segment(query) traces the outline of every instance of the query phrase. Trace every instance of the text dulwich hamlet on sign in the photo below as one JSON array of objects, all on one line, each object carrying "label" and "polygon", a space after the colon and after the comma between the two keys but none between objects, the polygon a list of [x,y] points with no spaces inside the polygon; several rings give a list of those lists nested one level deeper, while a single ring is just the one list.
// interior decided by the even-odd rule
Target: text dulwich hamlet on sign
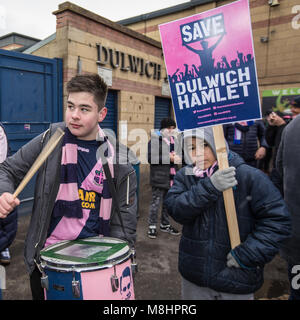
[{"label": "text dulwich hamlet on sign", "polygon": [[[209,76],[205,76],[205,79],[200,78],[184,81],[186,82],[179,82],[175,84],[179,108],[180,109],[193,107],[227,100],[239,99],[241,95],[245,97],[249,96],[248,86],[251,85],[249,67],[236,69],[238,71],[231,70],[224,73],[219,73]],[[221,95],[219,87],[226,87],[225,97]],[[186,94],[191,92],[191,95]]]}]

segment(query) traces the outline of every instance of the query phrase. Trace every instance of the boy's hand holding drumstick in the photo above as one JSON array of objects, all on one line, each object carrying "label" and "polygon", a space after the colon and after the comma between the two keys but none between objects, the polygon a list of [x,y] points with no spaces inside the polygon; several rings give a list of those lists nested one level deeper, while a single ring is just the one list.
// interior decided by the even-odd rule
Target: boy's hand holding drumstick
[{"label": "boy's hand holding drumstick", "polygon": [[56,131],[45,146],[42,151],[33,164],[16,190],[13,194],[7,192],[3,193],[0,197],[0,218],[6,218],[9,213],[14,210],[14,208],[20,204],[20,200],[17,197],[25,187],[30,180],[33,176],[38,170],[47,158],[57,145],[60,140],[64,134],[64,133],[61,129],[57,129]]},{"label": "boy's hand holding drumstick", "polygon": [[3,193],[0,197],[0,218],[6,218],[9,213],[14,210],[14,208],[20,204],[20,200],[19,199],[14,197],[13,194],[9,193],[5,192],[7,193]]}]

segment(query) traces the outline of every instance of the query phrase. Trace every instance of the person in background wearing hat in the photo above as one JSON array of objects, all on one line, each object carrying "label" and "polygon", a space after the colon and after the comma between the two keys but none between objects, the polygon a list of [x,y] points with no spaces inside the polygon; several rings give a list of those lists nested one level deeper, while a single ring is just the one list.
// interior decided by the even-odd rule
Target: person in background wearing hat
[{"label": "person in background wearing hat", "polygon": [[273,166],[270,174],[270,178],[275,185],[280,191],[283,195],[283,189],[282,180],[280,176],[276,167],[276,159],[277,153],[281,139],[282,132],[290,120],[289,116],[279,111],[274,112],[272,109],[266,111],[265,117],[268,123],[266,130],[266,133],[265,137],[267,142],[269,146],[273,148],[272,162]]},{"label": "person in background wearing hat", "polygon": [[300,300],[299,271],[300,273],[300,190],[299,186],[300,176],[300,141],[299,137],[300,129],[300,118],[298,115],[286,126],[282,134],[281,141],[278,149],[276,161],[276,166],[283,180],[283,185],[284,199],[288,206],[291,213],[292,227],[292,237],[286,241],[284,243],[281,250],[281,254],[288,264],[288,275],[291,285],[290,300]]},{"label": "person in background wearing hat", "polygon": [[291,102],[291,108],[290,108],[294,118],[295,117],[299,114],[300,114],[300,96],[296,98],[295,97],[294,101]]},{"label": "person in background wearing hat", "polygon": [[[161,203],[164,199],[170,187],[172,186],[174,177],[177,169],[177,165],[180,161],[180,159],[175,152],[177,144],[173,131],[176,127],[176,124],[174,120],[169,118],[162,119],[159,132],[156,131],[152,133],[151,138],[148,144],[148,161],[150,165],[150,184],[152,187],[152,199],[150,204],[148,222],[149,226],[148,231],[148,237],[154,240],[157,236],[157,231],[158,213]],[[171,226],[168,213],[164,205],[162,207],[160,229],[163,232],[167,232],[173,235],[178,235],[181,233],[172,226]]]},{"label": "person in background wearing hat", "polygon": [[[212,127],[184,132],[183,141],[185,160],[189,164],[177,172],[174,182],[165,199],[165,204],[171,217],[183,226],[182,235],[179,246],[179,271],[182,277],[182,299],[209,300],[237,300],[254,299],[253,293],[263,285],[263,272],[265,264],[271,261],[279,250],[280,245],[290,234],[290,214],[284,201],[279,191],[264,173],[246,164],[240,156],[233,152],[228,153],[229,168],[219,171]],[[233,188],[241,244],[232,249],[230,241],[222,192],[229,188]]]}]

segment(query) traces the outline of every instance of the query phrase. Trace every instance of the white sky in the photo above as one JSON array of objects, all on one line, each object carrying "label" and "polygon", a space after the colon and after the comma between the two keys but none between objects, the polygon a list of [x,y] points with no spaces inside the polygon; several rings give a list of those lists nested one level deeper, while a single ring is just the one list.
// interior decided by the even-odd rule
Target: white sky
[{"label": "white sky", "polygon": [[[58,5],[66,1],[64,0],[0,0],[0,37],[9,33],[14,32],[20,33],[29,36],[40,39],[44,39],[56,31],[56,16],[51,13],[58,9]],[[116,21],[155,11],[189,1],[190,0],[69,0],[73,3],[108,19]]]}]

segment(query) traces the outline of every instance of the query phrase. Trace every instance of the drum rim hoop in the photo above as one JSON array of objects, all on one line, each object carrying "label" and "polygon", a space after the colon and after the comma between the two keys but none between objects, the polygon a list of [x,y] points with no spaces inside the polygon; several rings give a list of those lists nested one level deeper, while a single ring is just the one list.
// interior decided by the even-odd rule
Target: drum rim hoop
[{"label": "drum rim hoop", "polygon": [[[78,239],[79,240],[83,240],[96,238],[97,239],[110,239],[119,241],[121,243],[126,243],[128,246],[128,251],[116,258],[111,259],[100,265],[98,262],[83,263],[79,263],[73,264],[71,262],[68,264],[62,264],[50,261],[48,261],[42,256],[42,252],[48,250],[52,247],[59,244],[57,243],[53,244],[47,247],[40,251],[40,257],[41,265],[43,269],[47,268],[51,270],[55,270],[65,272],[69,272],[74,271],[76,272],[91,271],[110,268],[114,266],[122,263],[128,260],[133,254],[128,242],[122,239],[111,237],[88,237],[90,238]],[[75,241],[73,240],[64,240],[58,243],[62,244],[71,241]]]},{"label": "drum rim hoop", "polygon": [[84,264],[74,264],[64,265],[47,261],[43,260],[41,261],[41,265],[44,270],[47,269],[53,270],[61,272],[79,272],[77,273],[86,272],[90,272],[100,270],[108,269],[121,264],[129,260],[132,255],[131,251],[127,253],[121,256],[117,259],[113,259],[109,261],[110,262],[102,265],[100,265],[96,263]]}]

